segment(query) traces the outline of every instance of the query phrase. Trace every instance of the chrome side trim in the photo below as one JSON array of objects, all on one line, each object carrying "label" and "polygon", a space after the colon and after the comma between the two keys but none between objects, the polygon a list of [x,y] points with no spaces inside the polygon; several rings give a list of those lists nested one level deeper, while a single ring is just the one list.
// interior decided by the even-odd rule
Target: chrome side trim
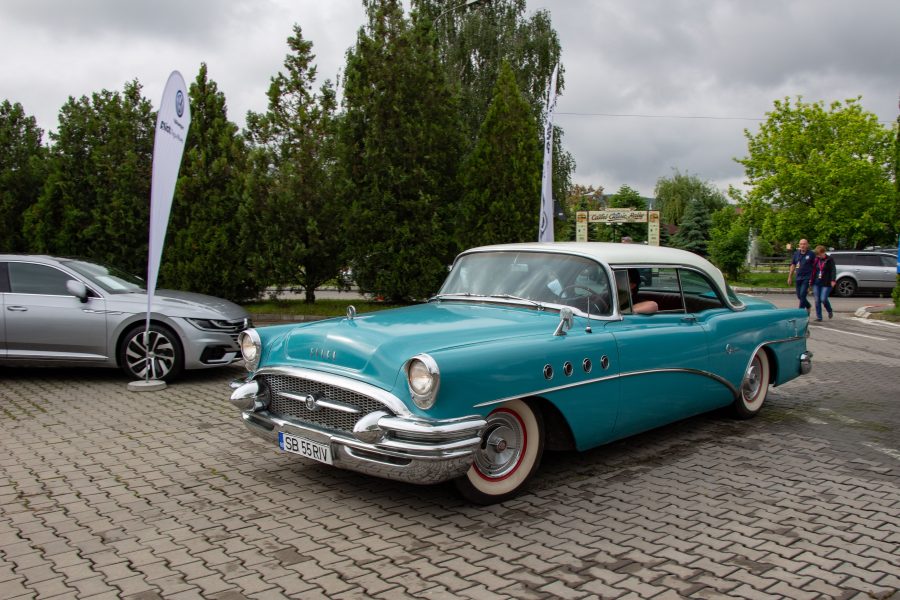
[{"label": "chrome side trim", "polygon": [[476,404],[473,408],[478,408],[505,403],[512,400],[530,396],[547,394],[565,389],[573,388],[609,380],[658,373],[686,373],[704,376],[714,380],[728,388],[735,397],[738,391],[732,384],[725,379],[713,373],[697,369],[677,368],[660,368],[620,373],[570,384],[543,389]]},{"label": "chrome side trim", "polygon": [[613,379],[620,378],[620,374],[616,374],[568,384],[546,388],[526,393],[511,396],[495,400],[488,401],[473,405],[474,408],[479,408],[507,402],[512,400],[535,395],[539,395],[582,386]]},{"label": "chrome side trim", "polygon": [[[739,390],[727,380],[722,377],[711,372],[697,369],[675,368],[660,368],[620,373],[559,386],[551,387],[480,403],[473,405],[475,409],[505,403],[512,400],[536,395],[540,395],[596,383],[607,380],[657,373],[671,373],[682,372],[704,376],[712,379],[720,383],[729,389],[735,398],[739,398]],[[753,357],[759,349],[767,345],[802,340],[802,336],[763,342],[758,345],[751,354],[744,371],[748,368]]]},{"label": "chrome side trim", "polygon": [[273,374],[307,379],[342,388],[370,397],[383,404],[396,415],[402,417],[413,417],[408,407],[397,397],[383,389],[370,384],[353,379],[319,371],[298,367],[264,367],[252,373],[252,379],[260,375]]},{"label": "chrome side trim", "polygon": [[805,340],[805,337],[801,336],[795,336],[787,338],[776,340],[763,342],[756,346],[750,354],[746,365],[744,370],[745,374],[750,367],[753,358],[761,348],[765,346],[774,344],[792,342],[792,341]]}]

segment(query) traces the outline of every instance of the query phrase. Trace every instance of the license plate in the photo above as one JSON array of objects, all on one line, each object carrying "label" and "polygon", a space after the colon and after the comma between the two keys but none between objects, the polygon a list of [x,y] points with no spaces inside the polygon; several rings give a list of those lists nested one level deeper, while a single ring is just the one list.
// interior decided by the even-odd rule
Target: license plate
[{"label": "license plate", "polygon": [[297,454],[307,458],[331,465],[333,464],[330,446],[301,437],[295,436],[288,433],[279,432],[279,447],[284,451]]}]

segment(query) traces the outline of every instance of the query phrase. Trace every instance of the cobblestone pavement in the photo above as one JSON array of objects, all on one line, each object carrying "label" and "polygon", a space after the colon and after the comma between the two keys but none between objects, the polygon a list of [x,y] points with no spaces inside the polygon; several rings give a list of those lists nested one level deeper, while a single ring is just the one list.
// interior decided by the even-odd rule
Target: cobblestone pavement
[{"label": "cobblestone pavement", "polygon": [[131,393],[119,373],[103,371],[0,369],[0,598],[356,598],[781,598],[900,598],[900,397],[900,339],[879,354],[868,351],[874,340],[843,334],[838,319],[814,330],[810,345],[816,356],[813,374],[772,391],[762,416],[742,423],[718,414],[706,415],[585,453],[549,453],[531,491],[503,505],[484,508],[465,505],[449,485],[419,487],[374,479],[281,454],[246,432],[227,400],[227,382],[243,373],[238,367],[192,375],[158,393]]}]

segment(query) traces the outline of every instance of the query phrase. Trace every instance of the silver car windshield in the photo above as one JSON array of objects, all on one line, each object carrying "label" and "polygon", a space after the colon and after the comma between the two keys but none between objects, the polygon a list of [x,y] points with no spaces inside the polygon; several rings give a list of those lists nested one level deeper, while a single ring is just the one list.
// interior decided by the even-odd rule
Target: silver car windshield
[{"label": "silver car windshield", "polygon": [[462,256],[456,263],[437,296],[442,299],[450,297],[512,299],[523,300],[543,304],[567,305],[584,310],[588,309],[588,298],[593,298],[590,311],[609,314],[612,304],[610,300],[610,286],[606,271],[596,262],[580,256],[537,252],[498,252],[476,252]]},{"label": "silver car windshield", "polygon": [[100,287],[106,292],[111,294],[134,293],[146,292],[144,281],[137,277],[119,269],[85,261],[71,260],[62,262],[62,264],[83,276]]}]

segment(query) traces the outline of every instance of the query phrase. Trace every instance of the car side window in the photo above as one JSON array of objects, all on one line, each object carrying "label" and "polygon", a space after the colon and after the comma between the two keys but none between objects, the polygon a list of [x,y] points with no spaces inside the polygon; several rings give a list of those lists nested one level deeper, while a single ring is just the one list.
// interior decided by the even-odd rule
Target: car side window
[{"label": "car side window", "polygon": [[0,262],[0,293],[9,293],[8,266],[6,262]]},{"label": "car side window", "polygon": [[858,263],[863,266],[879,267],[881,266],[881,262],[878,256],[874,255],[860,255]]},{"label": "car side window", "polygon": [[897,263],[897,259],[895,257],[885,256],[880,256],[881,262],[881,267],[896,267]]},{"label": "car side window", "polygon": [[10,289],[12,293],[69,296],[73,295],[66,288],[66,282],[73,278],[67,274],[55,268],[45,265],[20,262],[9,262],[8,270]]},{"label": "car side window", "polygon": [[615,277],[619,310],[621,314],[632,314],[632,301],[628,274],[626,270],[615,270]]},{"label": "car side window", "polygon": [[[676,269],[668,267],[641,267],[626,269],[616,269],[616,277],[620,309],[623,314],[630,314],[628,300],[630,299],[632,305],[637,305],[644,302],[651,302],[656,304],[656,312],[662,313],[667,312],[684,312],[684,306]],[[632,283],[636,284],[633,291],[628,293],[624,290],[630,290]]]},{"label": "car side window", "polygon": [[681,285],[687,312],[696,313],[725,307],[725,304],[719,296],[714,287],[705,277],[698,272],[686,269],[680,269],[679,272]]}]

